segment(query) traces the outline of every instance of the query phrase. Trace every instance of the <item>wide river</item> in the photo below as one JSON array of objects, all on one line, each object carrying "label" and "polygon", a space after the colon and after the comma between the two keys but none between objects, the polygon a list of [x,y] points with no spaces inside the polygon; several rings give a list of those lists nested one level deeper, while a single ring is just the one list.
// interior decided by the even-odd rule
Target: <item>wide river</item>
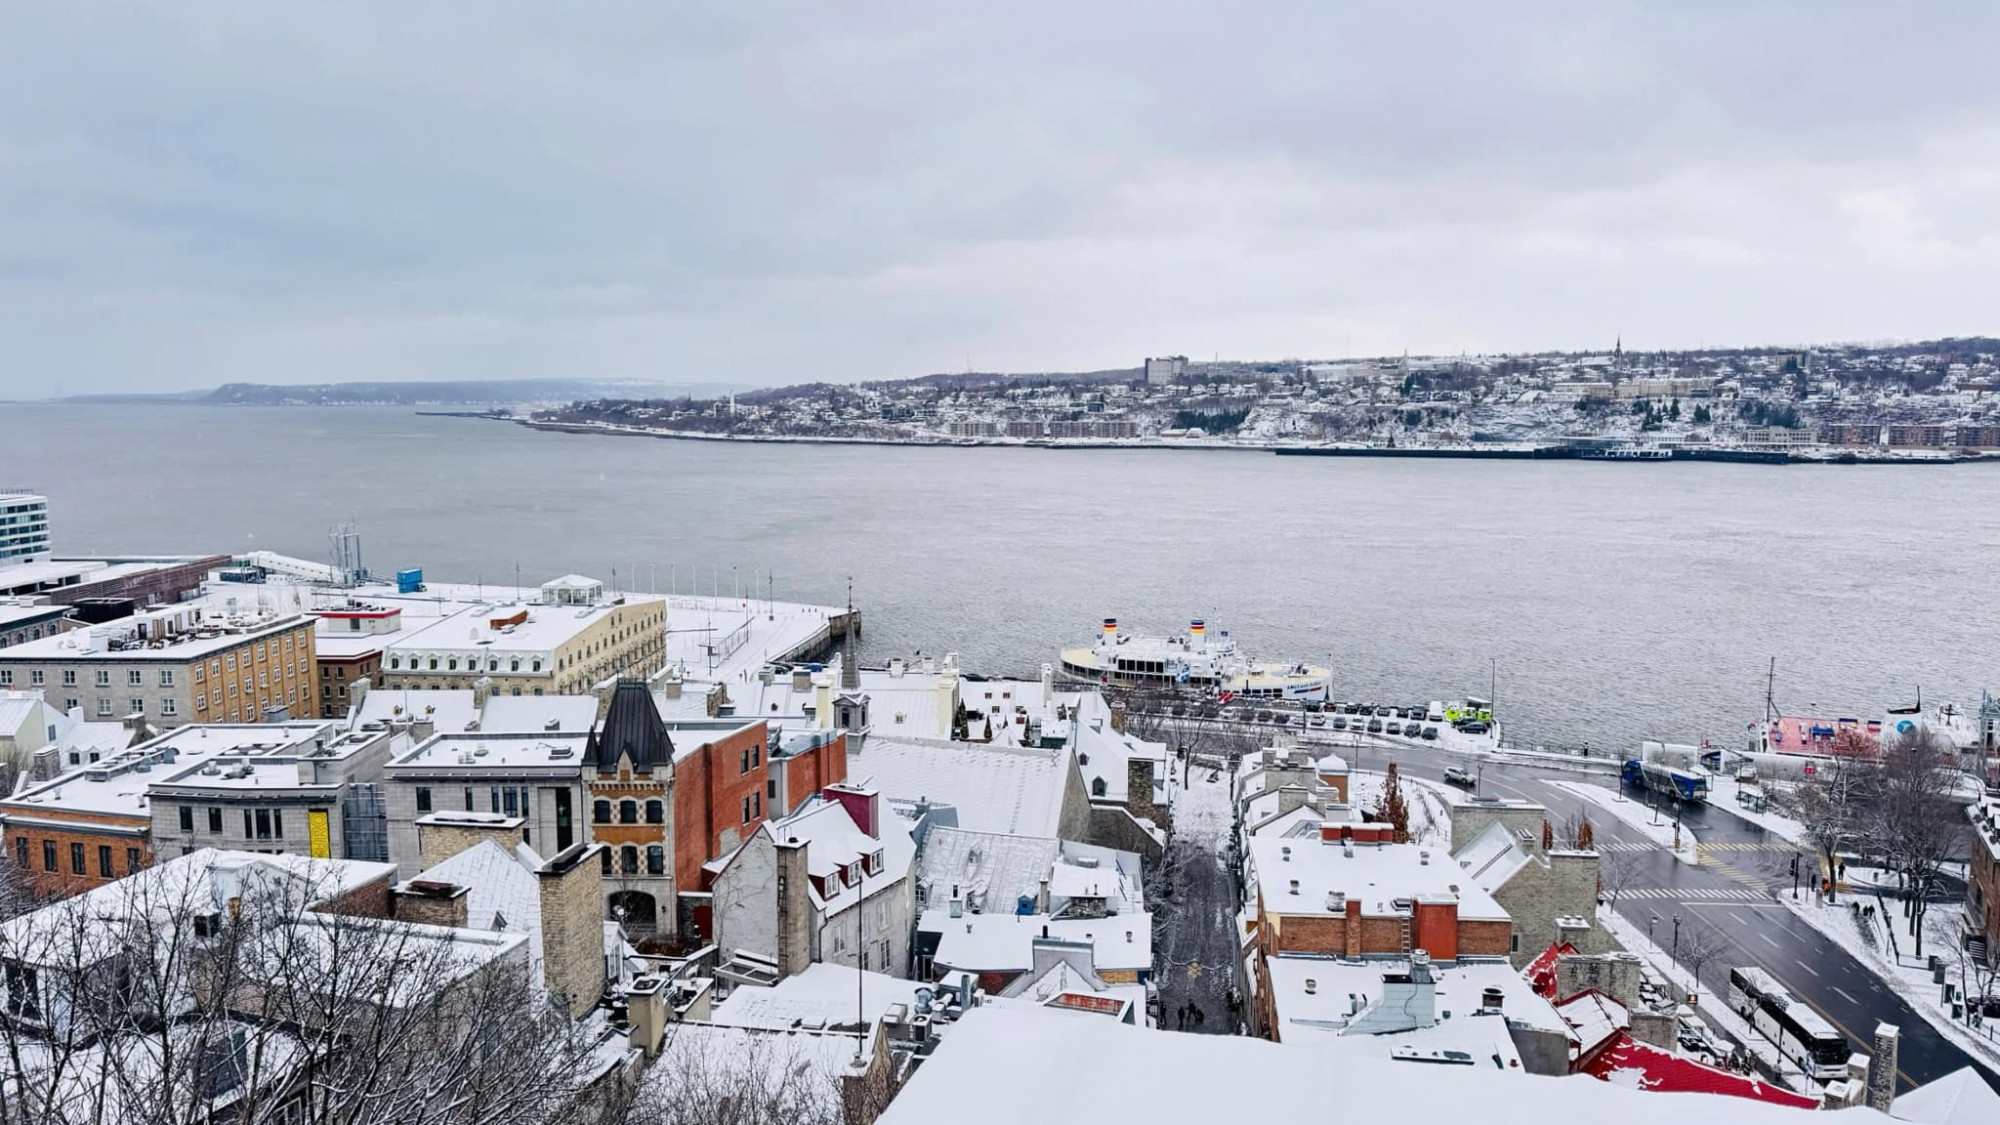
[{"label": "wide river", "polygon": [[2000,466],[1842,467],[1286,458],[1254,453],[735,444],[547,434],[487,421],[418,416],[405,407],[249,408],[0,406],[0,483],[47,493],[61,553],[275,551],[324,560],[329,524],[356,520],[373,571],[421,565],[433,579],[511,581],[578,571],[646,589],[774,589],[780,598],[840,602],[849,579],[866,616],[865,659],[956,650],[972,670],[1031,674],[1061,646],[1087,639],[1105,615],[1143,631],[1174,631],[1198,615],[1258,656],[1331,662],[1339,695],[1411,702],[1495,691],[1515,742],[1626,746],[1641,738],[1737,740],[1763,709],[1768,661],[1777,658],[1777,703],[1865,717],[1916,695],[1977,705],[1982,687],[1999,687]]}]

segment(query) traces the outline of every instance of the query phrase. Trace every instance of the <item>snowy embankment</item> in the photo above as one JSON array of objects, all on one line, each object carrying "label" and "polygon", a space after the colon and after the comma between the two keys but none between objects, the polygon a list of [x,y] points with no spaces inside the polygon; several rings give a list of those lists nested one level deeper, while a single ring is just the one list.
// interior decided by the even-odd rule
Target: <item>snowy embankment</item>
[{"label": "snowy embankment", "polygon": [[1692,865],[1699,865],[1698,845],[1695,835],[1685,824],[1675,826],[1670,813],[1642,805],[1625,797],[1622,793],[1587,783],[1552,780],[1551,784],[1574,794],[1596,805],[1626,825],[1642,833],[1674,854],[1677,860]]},{"label": "snowy embankment", "polygon": [[[1410,843],[1446,850],[1452,845],[1448,794],[1440,783],[1419,779],[1399,772],[1399,780],[1409,812]],[[1380,798],[1387,775],[1370,771],[1355,771],[1350,774],[1349,803],[1351,807],[1373,813]]]},{"label": "snowy embankment", "polygon": [[[1895,898],[1870,894],[1853,896],[1831,904],[1819,903],[1812,891],[1781,892],[1777,898],[1791,912],[1870,969],[1941,1034],[1988,1064],[2000,1064],[2000,1036],[1991,1020],[1976,1029],[1959,1022],[1941,1001],[1942,990],[1927,965],[1931,951],[1944,958],[1947,981],[1963,988],[1977,982],[1962,981],[1957,964],[1959,936],[1959,904],[1932,904],[1924,922],[1926,958],[1922,963],[1908,953],[1913,943]],[[1873,918],[1858,917],[1853,902],[1877,906]]]},{"label": "snowy embankment", "polygon": [[1760,791],[1758,786],[1744,787],[1733,778],[1717,775],[1710,780],[1710,802],[1711,806],[1754,824],[1792,843],[1801,844],[1805,841],[1805,829],[1802,823],[1788,816],[1772,811],[1755,812],[1738,803],[1738,793],[1747,787],[1752,793]]},{"label": "snowy embankment", "polygon": [[1725,998],[1704,987],[1689,970],[1673,960],[1668,951],[1651,941],[1644,931],[1609,907],[1600,905],[1597,912],[1599,921],[1623,947],[1648,962],[1685,997],[1693,996],[1698,1001],[1692,1006],[1706,1023],[1727,1035],[1764,1066],[1766,1073],[1775,1075],[1781,1084],[1795,1091],[1816,1095],[1820,1092],[1812,1081],[1795,1065],[1785,1060],[1774,1045],[1756,1033],[1742,1017],[1729,1008]]}]

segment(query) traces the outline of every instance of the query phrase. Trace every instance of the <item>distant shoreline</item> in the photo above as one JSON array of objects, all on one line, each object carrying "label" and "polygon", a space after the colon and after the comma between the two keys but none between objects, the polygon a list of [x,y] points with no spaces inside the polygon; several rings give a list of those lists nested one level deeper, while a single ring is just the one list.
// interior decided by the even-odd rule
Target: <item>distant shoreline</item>
[{"label": "distant shoreline", "polygon": [[1642,459],[1585,457],[1580,447],[1530,443],[1454,446],[1291,445],[1194,439],[1133,441],[984,439],[911,440],[861,437],[721,434],[581,422],[558,422],[478,413],[433,411],[424,413],[512,422],[529,429],[559,433],[729,443],[824,445],[858,445],[925,448],[1003,448],[1061,450],[1090,449],[1247,452],[1292,456],[1476,460],[1597,461],[1626,464],[1686,463],[1691,462],[1779,465],[1948,465],[1972,462],[2000,462],[2000,455],[1912,452],[1904,454],[1864,455],[1858,451],[1823,446],[1806,455],[1786,451],[1721,448],[1672,450],[1673,456]]}]

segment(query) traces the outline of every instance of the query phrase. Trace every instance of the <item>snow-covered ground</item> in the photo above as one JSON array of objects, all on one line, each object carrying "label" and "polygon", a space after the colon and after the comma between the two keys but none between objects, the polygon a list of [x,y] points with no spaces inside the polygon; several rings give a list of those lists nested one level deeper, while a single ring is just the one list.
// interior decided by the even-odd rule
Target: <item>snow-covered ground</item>
[{"label": "snow-covered ground", "polygon": [[1684,823],[1676,829],[1670,810],[1656,810],[1628,799],[1620,792],[1584,782],[1552,781],[1551,784],[1573,793],[1598,806],[1625,824],[1639,831],[1673,853],[1679,861],[1692,865],[1699,864],[1696,836]]},{"label": "snow-covered ground", "polygon": [[1644,931],[1609,907],[1599,906],[1598,919],[1622,946],[1648,962],[1685,996],[1694,996],[1699,1001],[1694,1007],[1705,1023],[1727,1035],[1761,1063],[1766,1073],[1777,1076],[1781,1084],[1795,1091],[1817,1094],[1814,1083],[1796,1066],[1785,1060],[1774,1045],[1756,1033],[1743,1018],[1730,1009],[1722,997],[1696,980],[1691,972],[1673,960],[1669,952],[1651,941]]},{"label": "snow-covered ground", "polygon": [[[1449,797],[1441,784],[1399,773],[1399,779],[1409,813],[1409,830],[1412,843],[1448,850],[1451,844]],[[1349,804],[1355,808],[1372,812],[1380,798],[1386,777],[1384,773],[1368,771],[1352,771],[1349,783]]]},{"label": "snow-covered ground", "polygon": [[1198,762],[1191,765],[1185,787],[1180,793],[1174,811],[1174,835],[1212,850],[1225,846],[1233,830],[1234,818],[1230,800],[1231,776],[1227,771],[1202,765]]},{"label": "snow-covered ground", "polygon": [[[1941,1001],[1942,991],[1928,967],[1928,956],[1934,952],[1945,959],[1947,981],[1963,986],[1954,960],[1959,940],[1960,906],[1950,903],[1934,903],[1927,912],[1924,925],[1925,961],[1911,957],[1912,940],[1895,899],[1866,894],[1829,905],[1816,902],[1811,891],[1781,893],[1778,900],[1804,921],[1872,970],[1942,1035],[1991,1064],[2000,1063],[2000,1031],[1991,1020],[1976,1030],[1955,1020]],[[1878,906],[1872,922],[1857,918],[1852,901]],[[1895,926],[1893,954],[1885,928]],[[1863,935],[1866,926],[1874,940]]]},{"label": "snow-covered ground", "polygon": [[[1800,822],[1773,809],[1762,812],[1753,812],[1737,802],[1737,794],[1743,787],[1734,778],[1718,775],[1712,777],[1710,787],[1710,805],[1757,825],[1795,844],[1805,842],[1805,828]],[[1754,792],[1760,788],[1754,785],[1747,787]]]}]

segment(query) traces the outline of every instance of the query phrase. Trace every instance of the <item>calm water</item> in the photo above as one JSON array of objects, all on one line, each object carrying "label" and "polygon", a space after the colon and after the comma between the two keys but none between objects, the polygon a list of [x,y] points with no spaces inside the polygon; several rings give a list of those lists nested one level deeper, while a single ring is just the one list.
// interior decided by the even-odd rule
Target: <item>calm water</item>
[{"label": "calm water", "polygon": [[955,649],[977,670],[1029,672],[1110,614],[1137,628],[1173,630],[1199,614],[1259,654],[1329,661],[1352,695],[1415,700],[1486,691],[1491,676],[1516,740],[1620,745],[1643,737],[1731,739],[1761,712],[1767,660],[1778,658],[1778,702],[1863,715],[1915,692],[1976,703],[1981,686],[2000,687],[1992,560],[2000,537],[2000,466],[1899,468],[1290,459],[1258,454],[742,445],[543,434],[486,421],[417,417],[405,408],[0,407],[0,480],[49,493],[59,548],[70,552],[271,550],[324,559],[328,524],[357,519],[373,570],[419,565],[437,579],[534,580],[572,570],[653,585],[774,580],[779,597],[838,602],[850,575],[868,622],[864,656]]}]

